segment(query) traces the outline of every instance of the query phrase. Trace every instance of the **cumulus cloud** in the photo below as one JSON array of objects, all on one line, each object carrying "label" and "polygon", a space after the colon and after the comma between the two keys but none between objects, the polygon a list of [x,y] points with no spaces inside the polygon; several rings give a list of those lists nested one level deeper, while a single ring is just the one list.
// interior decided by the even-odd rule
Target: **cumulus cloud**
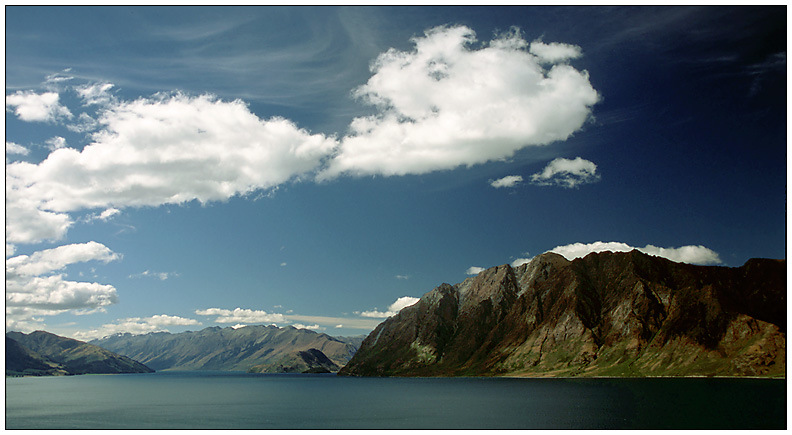
[{"label": "cumulus cloud", "polygon": [[490,185],[495,188],[510,187],[514,187],[515,185],[519,184],[523,181],[523,177],[519,175],[510,175],[499,179],[490,181]]},{"label": "cumulus cloud", "polygon": [[215,323],[234,323],[257,324],[261,323],[286,322],[286,318],[282,314],[270,313],[264,312],[266,311],[236,308],[232,310],[216,308],[211,308],[203,310],[196,310],[196,315],[207,316],[216,316]]},{"label": "cumulus cloud", "polygon": [[6,326],[23,325],[36,318],[39,323],[42,316],[48,316],[70,311],[76,314],[100,311],[107,306],[118,302],[116,289],[111,285],[89,282],[68,281],[63,273],[55,273],[63,270],[69,265],[82,262],[95,261],[108,262],[116,260],[121,257],[102,244],[94,242],[79,244],[73,244],[36,252],[30,255],[21,255],[6,259]]},{"label": "cumulus cloud", "polygon": [[13,209],[8,215],[7,233],[18,242],[30,243],[63,237],[72,220],[68,213],[84,209],[175,204],[196,200],[203,202],[223,200],[260,189],[271,188],[315,169],[335,146],[335,141],[322,135],[313,135],[282,118],[260,119],[241,101],[222,101],[207,95],[195,97],[176,94],[113,104],[106,109],[99,120],[104,128],[93,134],[93,142],[80,151],[68,148],[55,149],[42,163],[13,162],[6,166],[7,201]]},{"label": "cumulus cloud", "polygon": [[599,181],[601,177],[597,173],[597,166],[592,162],[578,157],[574,159],[557,158],[552,161],[540,172],[532,175],[531,179],[533,184],[542,185],[555,185],[567,188],[573,188],[583,184],[593,183]]},{"label": "cumulus cloud", "polygon": [[413,39],[414,49],[410,51],[389,50],[378,57],[371,67],[373,75],[367,83],[354,91],[355,96],[379,109],[378,114],[354,119],[350,126],[350,134],[341,141],[340,149],[320,178],[329,178],[344,173],[355,175],[379,174],[388,175],[419,174],[508,158],[520,149],[565,140],[582,126],[599,97],[589,81],[588,74],[577,70],[567,64],[553,64],[557,59],[541,58],[527,51],[528,45],[516,28],[475,49],[476,34],[466,26],[434,28]]},{"label": "cumulus cloud", "polygon": [[120,333],[129,333],[135,335],[145,334],[155,332],[170,332],[165,326],[179,326],[202,325],[198,320],[162,314],[144,318],[135,317],[118,320],[114,323],[103,324],[100,328],[86,331],[80,331],[73,334],[73,338],[81,340],[89,340],[101,338]]},{"label": "cumulus cloud", "polygon": [[406,296],[398,298],[393,304],[391,304],[385,312],[378,311],[376,308],[371,311],[364,311],[359,314],[363,317],[378,318],[384,318],[391,317],[395,315],[402,309],[409,306],[413,305],[418,302],[420,298]]},{"label": "cumulus cloud", "polygon": [[21,145],[17,144],[13,142],[6,141],[6,146],[5,148],[6,154],[29,155],[30,151],[29,149]]},{"label": "cumulus cloud", "polygon": [[487,269],[483,267],[473,266],[467,269],[466,272],[467,275],[477,275]]},{"label": "cumulus cloud", "polygon": [[74,115],[67,108],[59,103],[59,94],[56,92],[45,92],[40,94],[30,91],[17,91],[16,93],[6,96],[6,110],[15,113],[20,120],[31,122],[54,122],[64,118],[70,118]]},{"label": "cumulus cloud", "polygon": [[575,243],[556,247],[547,252],[554,252],[559,254],[570,260],[577,258],[581,258],[593,252],[601,252],[605,251],[616,252],[628,252],[636,249],[644,253],[651,255],[665,258],[677,262],[704,265],[719,264],[722,262],[718,254],[710,249],[700,245],[694,245],[684,246],[677,248],[665,248],[659,247],[649,244],[642,248],[638,247],[634,247],[622,242],[604,242],[599,241],[587,244]]}]

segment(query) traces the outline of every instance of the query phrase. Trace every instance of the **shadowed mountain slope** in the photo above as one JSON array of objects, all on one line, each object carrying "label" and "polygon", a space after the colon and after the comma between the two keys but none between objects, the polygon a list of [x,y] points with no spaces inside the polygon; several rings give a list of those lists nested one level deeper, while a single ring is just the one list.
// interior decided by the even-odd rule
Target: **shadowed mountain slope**
[{"label": "shadowed mountain slope", "polygon": [[6,374],[17,375],[21,374],[42,375],[65,374],[100,374],[123,373],[145,373],[154,372],[150,368],[136,361],[94,345],[42,331],[36,331],[29,334],[18,332],[7,332],[6,337]]}]

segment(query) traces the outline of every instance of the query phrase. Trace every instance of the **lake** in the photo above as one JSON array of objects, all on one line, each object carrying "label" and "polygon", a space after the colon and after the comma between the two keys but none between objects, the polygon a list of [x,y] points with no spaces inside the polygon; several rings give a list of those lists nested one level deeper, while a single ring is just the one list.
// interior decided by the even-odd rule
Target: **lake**
[{"label": "lake", "polygon": [[550,379],[482,378],[364,378],[317,375],[251,374],[236,372],[191,372],[166,371],[151,374],[95,375],[52,377],[6,378],[6,429],[440,429],[786,429],[786,385],[783,379]]}]

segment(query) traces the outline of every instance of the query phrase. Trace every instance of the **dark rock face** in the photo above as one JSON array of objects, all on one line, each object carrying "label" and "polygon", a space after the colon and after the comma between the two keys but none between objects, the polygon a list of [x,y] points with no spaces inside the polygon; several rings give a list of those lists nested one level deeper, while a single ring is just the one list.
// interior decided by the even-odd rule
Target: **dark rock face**
[{"label": "dark rock face", "polygon": [[127,357],[119,355],[94,345],[42,331],[36,331],[29,334],[25,334],[18,332],[10,332],[6,334],[6,375],[64,375],[87,374],[140,373],[147,373],[154,372],[150,368]]},{"label": "dark rock face", "polygon": [[347,375],[390,376],[518,375],[531,376],[736,376],[749,375],[770,376],[785,375],[786,276],[784,260],[751,259],[743,267],[733,268],[682,264],[634,251],[627,253],[598,253],[571,262],[554,253],[542,254],[521,267],[497,266],[454,286],[443,284],[423,296],[420,301],[379,325],[363,342],[359,351],[339,373]]},{"label": "dark rock face", "polygon": [[[91,343],[138,360],[157,370],[224,370],[264,372],[269,373],[302,371],[321,366],[333,371],[347,363],[357,349],[355,337],[347,341],[309,330],[286,327],[255,325],[235,329],[231,328],[210,327],[199,331],[173,334],[164,332],[141,335],[122,334],[95,340]],[[313,350],[322,353],[331,364],[306,362],[298,353]]]}]

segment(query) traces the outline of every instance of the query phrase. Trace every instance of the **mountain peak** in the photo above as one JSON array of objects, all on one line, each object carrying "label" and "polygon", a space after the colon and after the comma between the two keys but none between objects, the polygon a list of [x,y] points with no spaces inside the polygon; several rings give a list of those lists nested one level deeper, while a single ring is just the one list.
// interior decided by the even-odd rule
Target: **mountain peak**
[{"label": "mountain peak", "polygon": [[678,263],[636,251],[595,253],[570,261],[555,253],[544,253],[516,268],[505,265],[490,268],[456,285],[442,284],[422,297],[419,302],[380,324],[364,341],[354,358],[339,373],[357,375],[482,375],[505,374],[585,376],[706,375],[784,374],[785,362],[785,260],[751,260],[742,267],[700,266]]}]

